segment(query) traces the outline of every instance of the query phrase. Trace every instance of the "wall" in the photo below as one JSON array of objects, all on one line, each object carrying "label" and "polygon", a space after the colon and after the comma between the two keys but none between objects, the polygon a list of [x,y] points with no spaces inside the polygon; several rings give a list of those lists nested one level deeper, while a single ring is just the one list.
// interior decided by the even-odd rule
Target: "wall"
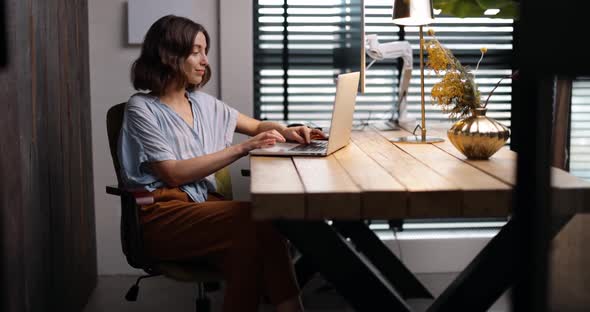
[{"label": "wall", "polygon": [[81,311],[96,283],[96,255],[93,195],[91,129],[88,54],[87,0],[65,1],[30,0],[4,2],[6,7],[9,66],[0,70],[0,93],[2,112],[0,116],[0,152],[0,243],[0,311],[10,312],[33,311]]},{"label": "wall", "polygon": [[[252,0],[220,0],[219,15],[220,25],[219,29],[220,39],[220,63],[221,67],[220,94],[221,99],[248,116],[253,116],[253,77],[253,4]],[[234,187],[234,197],[239,200],[249,200],[249,192],[250,182],[248,177],[241,176],[241,169],[249,169],[249,160],[247,156],[237,161],[232,165],[232,180]],[[245,140],[246,136],[237,133],[234,137],[235,143]]]},{"label": "wall", "polygon": [[[127,44],[127,0],[90,0],[88,4],[89,30],[90,88],[90,99],[92,110],[92,134],[96,225],[96,235],[98,258],[98,274],[120,274],[137,273],[126,262],[121,250],[119,228],[120,208],[118,198],[105,194],[105,185],[117,184],[109,149],[106,128],[106,112],[112,105],[126,101],[135,91],[130,82],[130,66],[139,54],[140,46]],[[203,91],[219,97],[218,34],[218,0],[199,0],[198,22],[204,25],[210,34],[212,39],[209,57],[213,72],[213,77]]]}]

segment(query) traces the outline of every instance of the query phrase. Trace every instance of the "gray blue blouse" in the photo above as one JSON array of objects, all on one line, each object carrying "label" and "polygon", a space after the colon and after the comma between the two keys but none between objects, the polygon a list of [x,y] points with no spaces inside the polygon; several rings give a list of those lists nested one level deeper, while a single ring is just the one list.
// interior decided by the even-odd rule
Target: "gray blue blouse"
[{"label": "gray blue blouse", "polygon": [[[221,101],[203,92],[195,91],[187,94],[192,110],[194,118],[192,127],[188,124],[172,109],[160,101],[158,97],[143,93],[137,93],[132,96],[127,103],[118,144],[118,156],[121,167],[121,174],[125,187],[133,188],[142,187],[150,191],[165,186],[164,182],[157,178],[150,170],[148,163],[169,160],[181,160],[201,156],[219,151],[227,147],[231,144],[237,121],[238,112]],[[203,202],[207,199],[207,191],[215,191],[216,187],[214,175],[210,175],[202,180],[180,186],[182,190],[188,194],[194,202]]]}]

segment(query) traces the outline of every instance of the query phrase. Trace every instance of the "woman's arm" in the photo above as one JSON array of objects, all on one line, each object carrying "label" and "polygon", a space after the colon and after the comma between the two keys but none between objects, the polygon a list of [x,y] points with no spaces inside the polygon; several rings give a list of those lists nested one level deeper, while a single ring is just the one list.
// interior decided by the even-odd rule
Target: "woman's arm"
[{"label": "woman's arm", "polygon": [[239,113],[237,121],[236,131],[243,134],[253,136],[266,131],[276,130],[281,135],[288,140],[295,141],[299,143],[310,143],[312,137],[325,138],[325,135],[319,130],[310,128],[305,126],[293,127],[286,127],[276,122],[264,121],[260,121]]},{"label": "woman's arm", "polygon": [[285,138],[302,143],[309,143],[312,136],[326,137],[321,131],[303,126],[301,127],[292,127],[288,128],[275,122],[265,121],[259,121],[239,113],[237,122],[236,129],[237,132],[253,136],[252,138],[239,144],[234,145],[218,152],[184,160],[168,160],[150,163],[150,166],[155,175],[165,182],[168,186],[174,187],[188,183],[198,181],[223,168],[249,153],[253,149],[269,147],[273,145],[277,142],[285,142]]},{"label": "woman's arm", "polygon": [[277,141],[282,142],[286,140],[275,131],[273,130],[263,132],[244,142],[229,147],[218,152],[184,160],[168,160],[150,163],[150,167],[155,175],[165,182],[168,186],[173,187],[200,180],[221,169],[235,161],[243,156],[247,155],[250,150],[267,147],[274,145]]},{"label": "woman's arm", "polygon": [[260,121],[256,119],[252,118],[241,113],[238,113],[237,123],[236,130],[237,132],[251,136],[254,136],[262,132],[272,130],[277,130],[279,133],[288,128],[276,122],[264,121]]}]

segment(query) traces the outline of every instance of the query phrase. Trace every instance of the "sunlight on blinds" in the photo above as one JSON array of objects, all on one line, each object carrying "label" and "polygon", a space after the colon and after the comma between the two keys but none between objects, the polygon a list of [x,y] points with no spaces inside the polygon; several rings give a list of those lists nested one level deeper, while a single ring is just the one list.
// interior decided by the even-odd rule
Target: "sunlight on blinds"
[{"label": "sunlight on blinds", "polygon": [[573,81],[572,92],[571,120],[570,145],[570,172],[574,175],[590,181],[590,79]]}]

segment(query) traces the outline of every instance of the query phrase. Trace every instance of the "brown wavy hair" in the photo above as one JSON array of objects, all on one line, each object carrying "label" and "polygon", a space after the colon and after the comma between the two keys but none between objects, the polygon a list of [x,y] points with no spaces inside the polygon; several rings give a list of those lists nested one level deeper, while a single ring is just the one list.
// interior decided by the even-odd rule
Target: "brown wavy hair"
[{"label": "brown wavy hair", "polygon": [[186,86],[186,91],[192,91],[196,88],[203,87],[209,80],[211,76],[211,70],[208,64],[202,80],[198,85],[187,84],[187,78],[182,69],[184,62],[193,50],[194,40],[199,32],[203,33],[206,39],[206,53],[208,53],[210,44],[210,37],[203,26],[187,18],[171,15],[167,15],[157,20],[149,29],[144,38],[139,58],[131,66],[131,80],[135,90],[148,90],[158,95],[163,93],[169,84],[175,82]]}]

